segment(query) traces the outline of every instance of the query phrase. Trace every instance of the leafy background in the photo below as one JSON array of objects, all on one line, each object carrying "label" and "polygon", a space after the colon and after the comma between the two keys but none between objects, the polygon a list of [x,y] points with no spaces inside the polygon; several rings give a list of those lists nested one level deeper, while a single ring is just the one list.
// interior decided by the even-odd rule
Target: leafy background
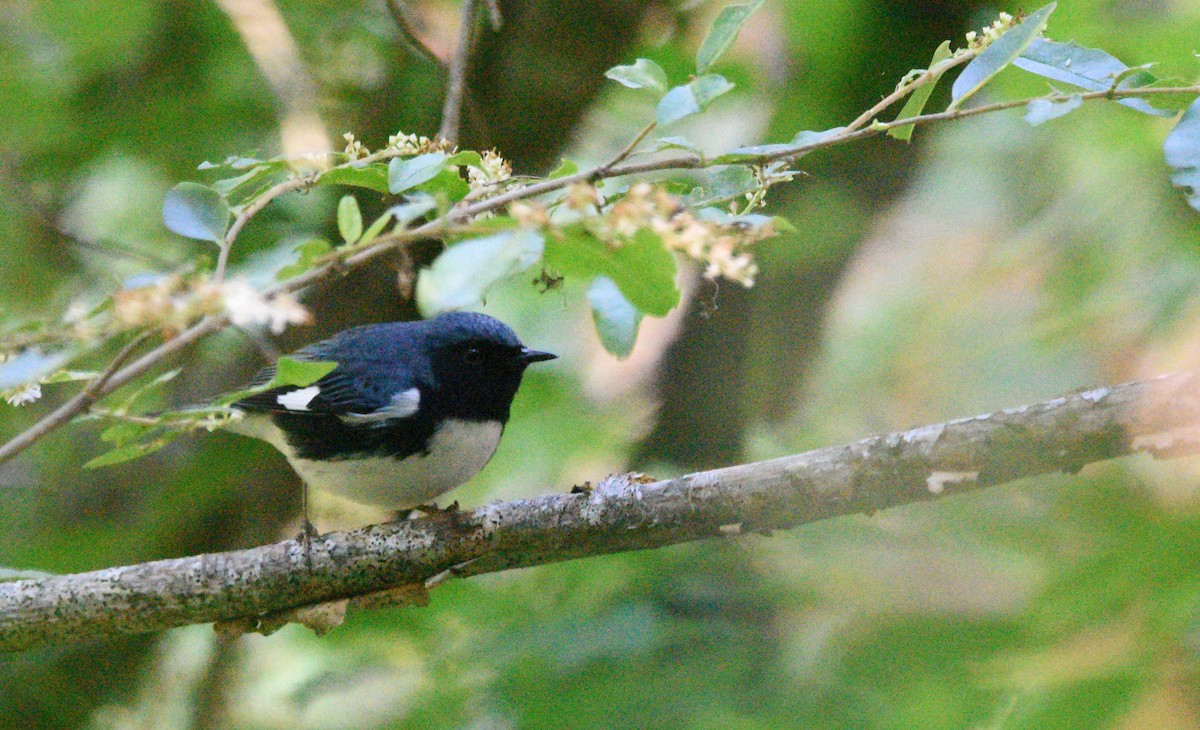
[{"label": "leafy background", "polygon": [[[353,728],[368,727],[1193,727],[1200,725],[1199,524],[1196,464],[1138,459],[866,517],[832,521],[785,533],[583,561],[457,582],[436,589],[431,607],[361,613],[321,640],[297,628],[222,645],[207,626],[0,657],[0,726]],[[911,146],[883,139],[805,157],[798,181],[776,190],[772,212],[789,217],[797,232],[757,246],[762,272],[753,290],[693,281],[685,306],[664,320],[647,318],[629,360],[605,355],[574,283],[542,295],[522,279],[489,294],[485,310],[509,321],[528,343],[564,356],[529,373],[497,459],[454,497],[467,504],[556,490],[631,467],[660,476],[755,459],[1051,397],[1067,390],[1191,366],[1197,349],[1200,219],[1168,182],[1160,145],[1171,124],[1112,105],[1086,104],[1066,118],[1030,128],[1016,111],[918,130]],[[220,6],[134,0],[86,3],[12,1],[0,16],[0,132],[0,309],[7,318],[53,316],[79,297],[213,253],[164,230],[159,212],[165,192],[204,160],[279,152],[282,107]],[[61,573],[267,542],[289,532],[299,502],[296,479],[270,447],[222,434],[186,438],[135,464],[84,472],[80,465],[105,450],[94,426],[64,428],[0,470],[0,566]],[[499,147],[520,172],[547,172],[563,157],[597,163],[621,148],[653,114],[653,103],[604,79],[603,70],[643,55],[682,78],[716,6],[530,0],[503,4],[504,30],[482,37],[471,85],[477,116],[463,144]],[[991,22],[997,9],[967,2],[768,2],[718,68],[739,87],[675,131],[709,149],[788,139],[799,129],[829,129],[859,114],[946,40]],[[398,130],[431,134],[437,126],[442,80],[430,63],[406,53],[382,2],[279,2],[316,90],[317,110],[334,139],[347,130],[374,147]],[[1158,61],[1157,76],[1195,79],[1200,17],[1191,3],[1061,2],[1048,35],[1104,49],[1130,64]],[[317,323],[289,331],[278,345],[286,350],[353,324],[415,316],[396,292],[396,268],[387,262],[306,293]],[[336,240],[337,191],[316,191],[276,202],[239,243],[231,265],[250,276],[314,231]],[[250,338],[231,332],[192,348],[180,376],[147,396],[149,406],[192,402],[242,384],[262,362]],[[435,49],[453,45],[456,6],[417,4]],[[0,437],[11,437],[64,395],[48,385],[46,403],[0,411]],[[1010,75],[986,94],[1046,88]]]}]

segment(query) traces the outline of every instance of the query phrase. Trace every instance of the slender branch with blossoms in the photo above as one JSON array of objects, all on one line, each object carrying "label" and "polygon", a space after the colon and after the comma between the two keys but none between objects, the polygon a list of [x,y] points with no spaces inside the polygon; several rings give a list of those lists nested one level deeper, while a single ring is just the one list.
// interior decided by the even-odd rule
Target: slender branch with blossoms
[{"label": "slender branch with blossoms", "polygon": [[[807,154],[885,134],[905,139],[916,127],[1026,106],[1031,124],[1064,114],[1084,101],[1109,100],[1158,116],[1172,114],[1145,101],[1200,97],[1200,84],[1166,87],[1109,56],[1104,68],[1127,71],[1096,78],[1087,63],[1103,52],[1041,39],[1053,4],[1018,20],[1005,14],[954,52],[944,43],[927,68],[905,75],[892,92],[844,126],[820,132],[800,131],[790,142],[739,148],[708,157],[677,137],[648,141],[655,130],[703,110],[733,86],[709,69],[721,51],[705,54],[704,47],[728,48],[730,28],[714,28],[700,50],[705,60],[690,82],[669,88],[664,71],[648,59],[609,70],[608,76],[624,85],[659,97],[654,117],[610,160],[582,170],[569,165],[542,179],[514,179],[510,164],[495,150],[460,150],[446,140],[399,134],[374,153],[349,133],[344,151],[302,160],[235,158],[203,169],[221,177],[210,185],[180,184],[163,220],[172,231],[216,243],[219,255],[212,273],[174,274],[112,293],[102,305],[43,328],[0,334],[0,393],[13,405],[36,403],[43,385],[74,380],[87,381],[80,393],[0,447],[1,463],[197,341],[228,327],[263,327],[274,333],[312,319],[296,294],[425,238],[443,240],[450,250],[471,250],[477,270],[440,277],[447,265],[441,256],[420,274],[416,291],[419,308],[430,314],[482,294],[499,280],[538,265],[547,274],[608,281],[625,300],[619,304],[650,316],[662,316],[680,301],[674,278],[676,254],[701,264],[705,275],[751,286],[758,272],[753,245],[788,229],[786,221],[755,212],[767,204],[770,188],[793,180],[795,163]],[[392,196],[396,203],[375,221],[363,221],[355,196],[346,194],[338,204],[339,243],[315,239],[297,249],[297,260],[278,270],[276,283],[259,287],[227,273],[229,256],[245,228],[269,205],[285,195],[333,185]],[[963,108],[963,102],[1009,65],[1082,87],[1085,92],[1048,94]],[[667,191],[665,174],[716,168],[741,168],[745,186],[707,196],[697,187],[686,196]],[[121,351],[99,373],[63,369],[73,360],[133,332],[149,333]],[[961,66],[949,108],[922,114],[929,92],[944,74]],[[4,366],[45,349],[43,370],[15,383],[3,380]],[[1194,111],[1188,110],[1172,134],[1177,146],[1198,145]],[[168,420],[171,428],[211,427],[219,407]],[[136,351],[156,334],[164,341],[135,358]],[[879,117],[904,100],[906,106],[889,122]],[[138,415],[107,410],[108,416],[138,420]],[[147,452],[133,442],[125,445],[132,456]],[[163,441],[157,430],[140,446]],[[1192,173],[1180,166],[1182,180]]]}]

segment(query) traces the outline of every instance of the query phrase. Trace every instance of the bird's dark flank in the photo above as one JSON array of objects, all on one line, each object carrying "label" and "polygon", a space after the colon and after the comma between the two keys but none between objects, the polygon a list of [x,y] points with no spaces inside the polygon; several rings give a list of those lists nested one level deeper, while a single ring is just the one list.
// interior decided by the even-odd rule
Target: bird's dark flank
[{"label": "bird's dark flank", "polygon": [[[508,326],[490,316],[474,313],[449,313],[424,321],[358,326],[290,355],[300,361],[335,361],[338,367],[308,387],[281,387],[259,392],[233,404],[246,415],[229,427],[235,432],[264,439],[280,450],[308,485],[363,503],[391,509],[402,509],[424,504],[467,481],[487,463],[497,446],[525,368],[535,362],[552,359],[556,356],[526,348]],[[252,384],[268,383],[274,376],[274,366],[262,370]]]}]

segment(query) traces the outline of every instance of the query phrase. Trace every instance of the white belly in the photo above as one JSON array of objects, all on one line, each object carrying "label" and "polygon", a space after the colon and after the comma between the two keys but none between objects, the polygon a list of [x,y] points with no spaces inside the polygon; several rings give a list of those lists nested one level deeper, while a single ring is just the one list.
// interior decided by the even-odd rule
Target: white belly
[{"label": "white belly", "polygon": [[431,503],[440,495],[466,482],[484,467],[496,450],[502,433],[502,425],[497,421],[479,422],[475,421],[447,420],[431,437],[427,456],[414,455],[407,458],[375,457],[354,460],[320,461],[298,458],[277,427],[267,419],[249,418],[230,430],[265,439],[282,452],[299,475],[309,486],[344,497],[358,503],[389,509],[398,510]]}]

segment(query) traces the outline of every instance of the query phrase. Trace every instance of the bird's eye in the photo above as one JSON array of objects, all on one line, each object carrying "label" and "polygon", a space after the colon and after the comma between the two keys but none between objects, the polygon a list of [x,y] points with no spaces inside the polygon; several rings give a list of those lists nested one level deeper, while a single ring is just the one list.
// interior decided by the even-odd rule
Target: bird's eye
[{"label": "bird's eye", "polygon": [[483,361],[483,351],[478,347],[474,346],[467,347],[464,352],[464,358],[468,363],[477,364]]}]

